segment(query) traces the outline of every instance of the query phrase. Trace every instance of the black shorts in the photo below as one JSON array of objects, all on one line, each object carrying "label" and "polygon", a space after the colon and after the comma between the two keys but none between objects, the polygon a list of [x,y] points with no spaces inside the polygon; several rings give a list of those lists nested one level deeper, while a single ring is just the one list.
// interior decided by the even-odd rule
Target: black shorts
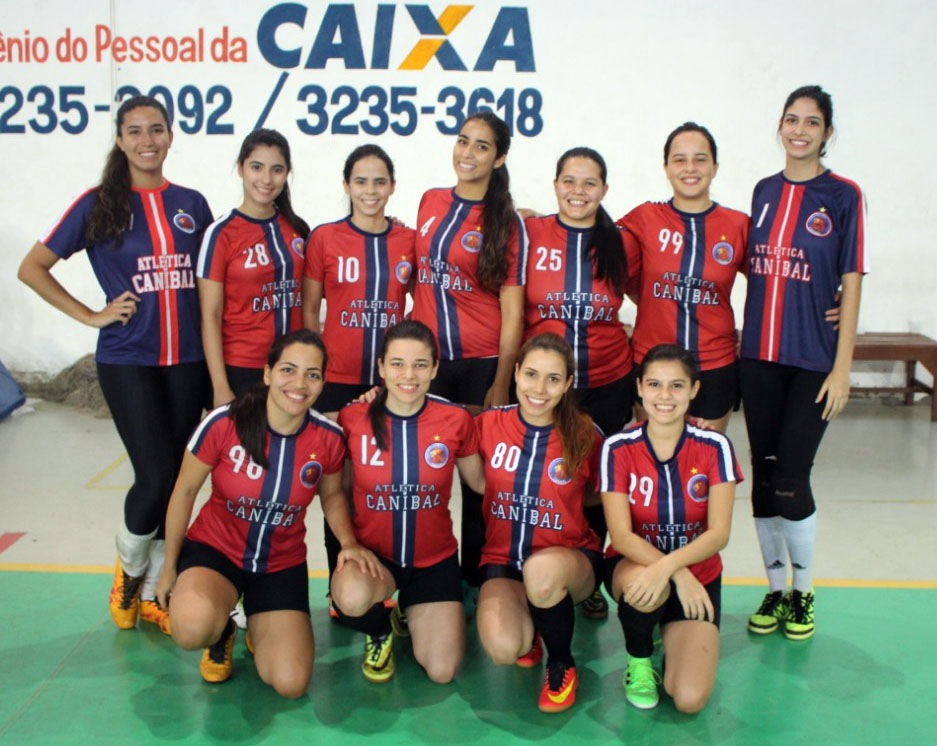
[{"label": "black shorts", "polygon": [[430,393],[444,397],[455,403],[481,406],[489,389],[493,383],[498,363],[498,357],[474,358],[448,361],[440,360],[437,374],[430,386]]},{"label": "black shorts", "polygon": [[[488,580],[500,578],[504,578],[523,582],[522,570],[518,569],[515,563],[503,564],[486,563],[480,566],[480,580],[482,585]],[[592,593],[598,588],[603,576],[603,568],[604,560],[600,552],[586,548],[576,548],[585,555],[592,568],[595,581]]]},{"label": "black shorts", "polygon": [[627,375],[615,381],[598,387],[573,390],[580,409],[589,415],[607,437],[621,431],[633,416],[633,407],[636,396],[636,370],[632,369]]},{"label": "black shorts", "polygon": [[[660,621],[661,628],[671,622],[687,620],[673,580],[670,580],[670,595],[664,605],[664,611]],[[714,619],[710,620],[719,628],[721,617],[721,573],[717,578],[704,586],[710,598],[714,611]],[[604,572],[604,585],[608,594],[617,604],[619,600],[614,597],[612,589],[612,581],[617,564],[624,558],[621,554],[606,558]]]},{"label": "black shorts", "polygon": [[697,395],[690,403],[690,414],[695,417],[711,420],[719,419],[731,411],[738,411],[740,402],[739,365],[737,360],[730,364],[716,369],[700,372],[699,376],[701,385]]},{"label": "black shorts", "polygon": [[433,565],[425,567],[403,567],[379,555],[379,559],[392,575],[398,588],[398,604],[403,611],[414,605],[425,603],[456,601],[461,603],[463,599],[458,554],[455,553]]},{"label": "black shorts", "polygon": [[256,385],[263,383],[264,368],[253,368],[225,365],[226,375],[229,386],[236,397],[240,396]]},{"label": "black shorts", "polygon": [[316,411],[323,413],[336,412],[373,387],[368,384],[356,384],[334,383],[326,381],[320,394],[313,405]]},{"label": "black shorts", "polygon": [[243,570],[213,546],[186,538],[183,542],[177,564],[177,571],[180,575],[184,570],[194,567],[204,567],[220,573],[232,584],[239,595],[243,594],[245,615],[249,616],[257,613],[282,610],[294,610],[309,613],[309,592],[308,571],[306,562],[282,570],[269,573],[254,573]]}]

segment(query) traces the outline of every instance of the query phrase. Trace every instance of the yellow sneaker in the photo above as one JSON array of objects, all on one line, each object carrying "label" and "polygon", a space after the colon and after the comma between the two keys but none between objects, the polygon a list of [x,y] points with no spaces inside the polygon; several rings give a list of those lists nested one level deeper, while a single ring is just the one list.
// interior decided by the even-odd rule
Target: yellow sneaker
[{"label": "yellow sneaker", "polygon": [[162,633],[167,635],[171,635],[171,629],[169,613],[161,607],[155,599],[142,599],[139,605],[139,620],[157,625]]},{"label": "yellow sneaker", "polygon": [[392,679],[394,672],[394,665],[392,648],[394,636],[392,631],[385,635],[374,637],[366,636],[365,657],[361,665],[364,676],[371,682],[382,683]]},{"label": "yellow sneaker", "polygon": [[236,627],[233,620],[229,619],[224,631],[218,641],[209,647],[204,649],[200,663],[200,673],[205,681],[211,683],[221,683],[228,680],[232,676],[233,670],[233,652],[236,635]]},{"label": "yellow sneaker", "polygon": [[122,570],[120,559],[118,558],[115,569],[115,575],[109,599],[109,607],[112,618],[119,629],[130,629],[135,628],[139,611],[139,595],[143,577],[131,577]]}]

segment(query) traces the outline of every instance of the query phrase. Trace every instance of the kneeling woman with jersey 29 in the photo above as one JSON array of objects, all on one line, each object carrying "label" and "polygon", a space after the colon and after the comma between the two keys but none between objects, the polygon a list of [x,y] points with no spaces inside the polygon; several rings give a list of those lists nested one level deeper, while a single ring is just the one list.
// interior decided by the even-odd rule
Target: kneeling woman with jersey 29
[{"label": "kneeling woman with jersey 29", "polygon": [[659,345],[650,349],[643,359],[637,385],[648,419],[605,441],[601,457],[600,488],[611,540],[606,562],[606,588],[616,601],[629,659],[623,682],[628,702],[644,710],[658,705],[657,674],[651,666],[654,627],[660,623],[666,664],[663,683],[679,712],[695,713],[705,705],[713,689],[718,661],[722,561],[718,553],[728,543],[735,487],[742,478],[730,441],[721,433],[688,425],[686,415],[699,389],[699,376],[692,354],[678,345]]},{"label": "kneeling woman with jersey 29", "polygon": [[[376,557],[355,542],[340,482],[345,449],[341,428],[310,409],[322,387],[326,364],[326,350],[318,334],[299,329],[274,341],[264,369],[264,383],[209,414],[191,437],[167,513],[166,559],[156,592],[161,605],[169,608],[173,638],[185,649],[205,648],[200,667],[204,680],[215,683],[229,679],[236,627],[228,614],[243,593],[249,640],[260,677],[284,697],[297,698],[305,693],[313,668],[314,642],[309,613],[304,519],[306,508],[319,491],[325,516],[343,547],[339,562],[354,561],[366,572],[381,573]],[[212,480],[212,496],[186,532],[197,493],[210,473]]]}]

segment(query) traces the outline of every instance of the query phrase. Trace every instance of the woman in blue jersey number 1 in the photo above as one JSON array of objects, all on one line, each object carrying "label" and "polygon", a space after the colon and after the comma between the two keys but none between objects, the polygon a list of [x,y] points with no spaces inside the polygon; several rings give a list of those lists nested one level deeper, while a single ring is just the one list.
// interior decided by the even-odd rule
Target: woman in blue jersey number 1
[{"label": "woman in blue jersey number 1", "polygon": [[[749,618],[749,631],[766,635],[781,626],[788,639],[808,639],[815,631],[812,565],[816,526],[816,509],[809,476],[826,425],[846,406],[857,323],[862,275],[868,271],[865,243],[865,204],[859,186],[831,171],[820,161],[833,134],[832,97],[818,86],[805,86],[792,92],[785,103],[777,131],[786,154],[784,170],[757,183],[753,194],[747,290],[741,351],[741,390],[753,464],[752,506],[770,588],[758,610]],[[822,316],[841,284],[842,294],[838,333]],[[785,555],[789,555],[793,571],[792,588],[788,593]]]},{"label": "woman in blue jersey number 1", "polygon": [[[117,136],[98,186],[81,194],[42,240],[34,245],[21,264],[19,278],[53,306],[81,323],[100,329],[95,357],[100,385],[133,468],[135,481],[125,497],[124,518],[117,535],[118,560],[109,605],[115,625],[124,630],[135,627],[138,616],[169,633],[169,617],[154,600],[164,549],[162,538],[166,508],[188,436],[199,420],[210,390],[200,335],[199,308],[194,272],[200,237],[213,218],[202,194],[167,182],[162,167],[173,140],[167,112],[158,100],[140,95],[123,101],[116,115]],[[55,263],[85,249],[107,301],[104,309],[93,311],[67,291],[50,273]]]}]

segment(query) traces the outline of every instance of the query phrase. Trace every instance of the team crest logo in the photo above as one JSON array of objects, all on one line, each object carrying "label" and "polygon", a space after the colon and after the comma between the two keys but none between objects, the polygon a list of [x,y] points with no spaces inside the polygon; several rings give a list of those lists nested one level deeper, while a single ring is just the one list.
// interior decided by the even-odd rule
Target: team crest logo
[{"label": "team crest logo", "polygon": [[721,265],[725,266],[730,264],[734,257],[734,249],[732,245],[725,241],[721,241],[712,247],[712,255],[715,261]]},{"label": "team crest logo", "polygon": [[696,474],[688,480],[686,487],[688,496],[695,502],[704,502],[708,500],[708,490],[709,486],[708,477],[703,474]]},{"label": "team crest logo", "polygon": [[412,274],[412,264],[408,261],[404,260],[399,262],[398,262],[395,268],[395,275],[397,279],[401,284],[405,284],[409,281]]},{"label": "team crest logo", "polygon": [[555,459],[549,464],[548,471],[548,475],[553,482],[560,485],[568,484],[572,479],[564,458],[560,457]]},{"label": "team crest logo", "polygon": [[291,248],[301,259],[304,255],[304,240],[300,237],[297,236],[292,239],[291,244]]},{"label": "team crest logo", "polygon": [[469,231],[464,234],[461,239],[461,244],[464,249],[472,253],[476,253],[480,251],[483,239],[483,234],[478,231]]},{"label": "team crest logo", "polygon": [[806,221],[805,226],[807,231],[811,234],[818,237],[826,237],[832,232],[833,226],[830,218],[823,210],[810,214]]},{"label": "team crest logo", "polygon": [[305,487],[312,489],[317,485],[322,473],[322,467],[320,463],[313,460],[304,464],[300,473],[300,480]]},{"label": "team crest logo", "polygon": [[176,227],[187,234],[191,234],[195,232],[196,226],[194,219],[185,212],[179,211],[173,218],[173,222]]},{"label": "team crest logo", "polygon": [[439,469],[445,466],[448,462],[450,453],[448,447],[442,442],[437,441],[430,444],[426,449],[424,453],[424,460],[429,466],[435,469]]}]

